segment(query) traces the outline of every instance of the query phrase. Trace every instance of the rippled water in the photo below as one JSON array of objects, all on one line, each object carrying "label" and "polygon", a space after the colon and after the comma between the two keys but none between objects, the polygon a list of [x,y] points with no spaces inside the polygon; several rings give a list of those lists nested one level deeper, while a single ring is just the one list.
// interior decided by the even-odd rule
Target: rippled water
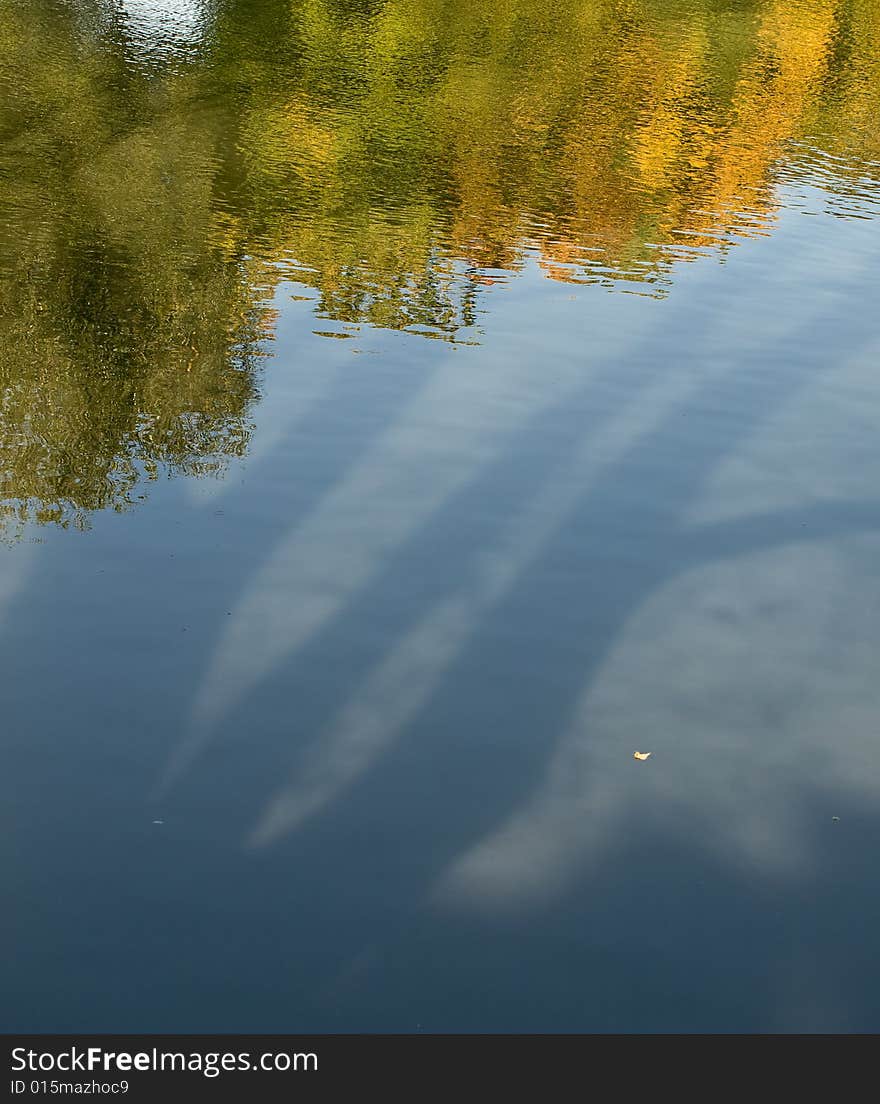
[{"label": "rippled water", "polygon": [[2,1026],[10,1030],[847,1031],[880,1029],[877,716],[880,711],[880,326],[880,7],[875,0],[517,0],[479,5],[455,0],[0,0],[0,599],[4,759],[0,864],[9,898]]}]

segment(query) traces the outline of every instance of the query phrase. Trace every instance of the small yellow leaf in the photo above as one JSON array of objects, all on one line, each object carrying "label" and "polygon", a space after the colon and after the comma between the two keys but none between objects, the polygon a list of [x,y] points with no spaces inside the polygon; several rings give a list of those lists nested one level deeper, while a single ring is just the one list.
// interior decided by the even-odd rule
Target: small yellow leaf
[{"label": "small yellow leaf", "polygon": [[643,761],[648,759],[652,753],[650,752],[645,753],[636,751],[634,753],[634,758],[638,760]]}]

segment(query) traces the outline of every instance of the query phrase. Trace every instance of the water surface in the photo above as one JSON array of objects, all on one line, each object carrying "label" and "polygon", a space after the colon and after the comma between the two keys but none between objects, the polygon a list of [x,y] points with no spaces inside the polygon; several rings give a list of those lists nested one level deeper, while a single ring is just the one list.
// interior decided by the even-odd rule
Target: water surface
[{"label": "water surface", "polygon": [[4,758],[0,863],[7,892],[2,1027],[24,1031],[880,1031],[877,718],[880,713],[880,328],[880,9],[874,0],[580,0],[467,3],[457,0],[0,0],[0,607]]}]

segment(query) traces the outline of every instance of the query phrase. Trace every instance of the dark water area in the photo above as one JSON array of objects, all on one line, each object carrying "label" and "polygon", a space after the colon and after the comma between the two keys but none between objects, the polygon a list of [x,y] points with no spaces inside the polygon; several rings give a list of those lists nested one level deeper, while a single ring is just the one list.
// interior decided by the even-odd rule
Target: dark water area
[{"label": "dark water area", "polygon": [[5,889],[0,1025],[4,1031],[335,1032],[847,1032],[880,1030],[880,489],[880,7],[875,0],[517,0],[479,5],[457,0],[0,0],[0,636],[2,712],[0,871]]}]

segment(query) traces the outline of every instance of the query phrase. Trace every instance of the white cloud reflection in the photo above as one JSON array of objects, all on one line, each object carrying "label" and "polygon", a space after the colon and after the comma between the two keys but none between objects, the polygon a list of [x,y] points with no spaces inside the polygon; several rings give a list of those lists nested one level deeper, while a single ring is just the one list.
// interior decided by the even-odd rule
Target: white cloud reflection
[{"label": "white cloud reflection", "polygon": [[[822,240],[793,224],[784,254],[789,262],[749,282],[750,251],[744,246],[734,263],[746,272],[736,311],[722,308],[690,273],[708,329],[688,324],[689,346],[677,345],[673,312],[693,305],[687,282],[679,302],[609,306],[631,325],[603,325],[580,361],[567,349],[554,356],[552,322],[531,345],[514,322],[476,373],[472,359],[449,353],[366,453],[283,538],[248,582],[197,692],[190,729],[169,764],[165,783],[175,782],[209,747],[219,726],[272,672],[292,663],[308,641],[338,618],[453,496],[517,446],[517,434],[541,412],[613,386],[603,374],[609,365],[629,363],[638,344],[656,334],[656,370],[606,404],[602,416],[517,504],[516,513],[494,523],[486,542],[468,552],[468,569],[387,646],[354,685],[340,685],[338,710],[310,739],[295,769],[268,797],[247,838],[252,847],[273,844],[328,806],[389,751],[430,699],[474,633],[548,547],[603,477],[662,426],[670,444],[656,459],[679,471],[674,425],[696,391],[711,403],[714,387],[746,405],[720,410],[718,426],[740,425],[695,482],[679,518],[684,541],[720,534],[705,555],[683,556],[616,629],[599,667],[588,670],[563,731],[534,736],[555,741],[528,797],[502,822],[459,854],[433,885],[432,901],[443,908],[508,910],[547,902],[602,858],[638,808],[673,820],[730,860],[781,878],[808,875],[811,860],[802,829],[805,794],[823,788],[856,801],[880,797],[880,774],[872,768],[877,701],[877,556],[875,464],[880,415],[873,348],[836,362],[808,350],[813,367],[800,378],[790,364],[819,307],[797,284],[822,259]],[[827,276],[834,295],[864,294],[872,258],[852,251],[846,269]],[[781,371],[789,380],[767,411],[749,408]],[[838,524],[832,509],[855,503],[854,524]],[[734,524],[754,520],[758,532],[737,544]],[[655,753],[645,765],[632,760],[635,748]],[[811,532],[810,521],[828,508],[831,517]],[[798,531],[770,524],[787,513]],[[713,273],[714,288],[731,277]]]},{"label": "white cloud reflection", "polygon": [[[283,661],[288,661],[377,575],[395,551],[416,532],[457,492],[473,480],[510,445],[513,434],[529,419],[582,387],[590,374],[600,372],[597,363],[560,362],[551,380],[536,374],[531,356],[497,360],[491,370],[476,374],[468,361],[451,353],[351,472],[327,492],[310,514],[296,523],[249,582],[217,646],[207,674],[195,698],[191,729],[169,763],[165,785],[173,783],[205,748],[221,719]],[[606,438],[619,449],[620,427],[615,422]],[[646,417],[645,410],[621,415],[624,422]],[[437,624],[444,625],[450,614],[438,610]],[[634,326],[627,339],[634,343],[641,336]],[[598,436],[595,447],[602,451],[603,435]],[[392,676],[377,674],[380,685]],[[375,690],[365,688],[368,699]]]},{"label": "white cloud reflection", "polygon": [[[877,601],[864,602],[864,595],[877,593],[880,538],[872,535],[818,546],[805,543],[694,569],[659,591],[632,617],[598,675],[585,688],[563,737],[528,801],[499,828],[455,860],[434,889],[438,903],[494,909],[541,904],[602,858],[610,842],[640,810],[663,810],[663,816],[734,859],[776,879],[808,873],[811,858],[800,816],[801,796],[813,786],[840,792],[842,802],[880,799],[880,771],[876,770],[877,662],[876,645]],[[654,752],[645,765],[632,759],[635,748]],[[846,807],[834,807],[826,815],[844,815]]]},{"label": "white cloud reflection", "polygon": [[267,844],[295,827],[335,797],[386,749],[431,694],[489,611],[509,593],[532,561],[540,554],[605,470],[694,390],[698,382],[687,373],[677,377],[656,379],[635,401],[584,439],[562,468],[557,468],[530,501],[524,501],[497,543],[478,550],[476,572],[469,572],[455,597],[440,601],[396,645],[358,689],[314,747],[307,767],[274,797],[253,834],[253,843]]}]

